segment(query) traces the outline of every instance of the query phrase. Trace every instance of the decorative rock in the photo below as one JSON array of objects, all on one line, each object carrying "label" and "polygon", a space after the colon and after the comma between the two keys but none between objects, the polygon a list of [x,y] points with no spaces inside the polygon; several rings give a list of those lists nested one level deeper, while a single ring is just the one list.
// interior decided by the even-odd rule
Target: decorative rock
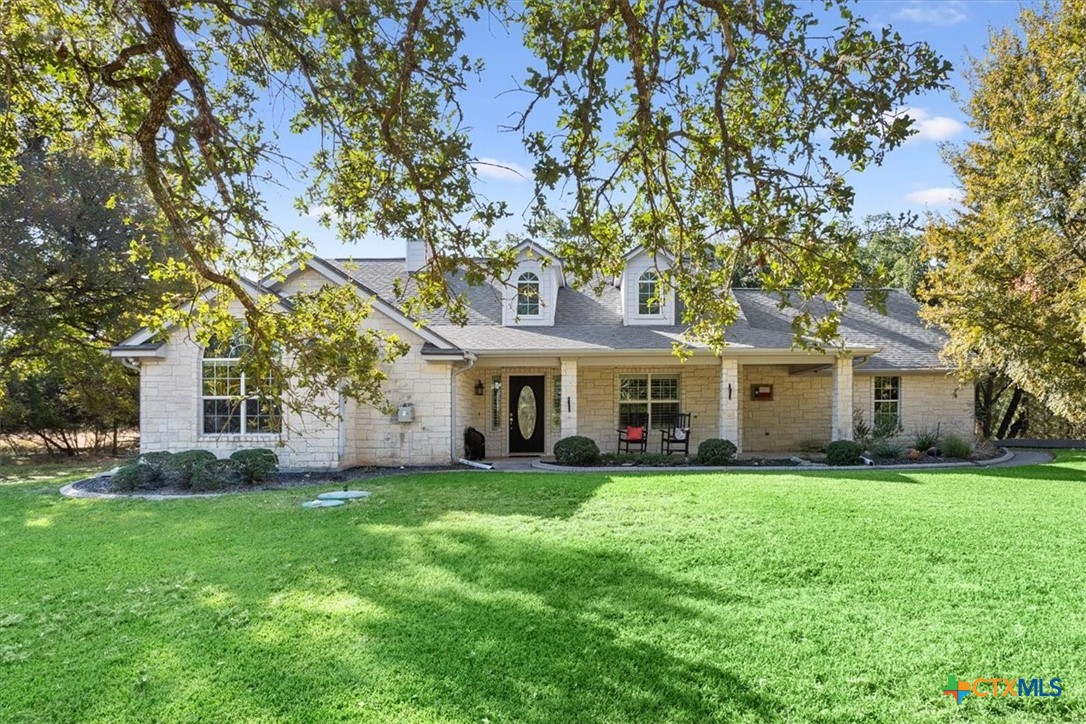
[{"label": "decorative rock", "polygon": [[323,501],[342,501],[369,497],[371,493],[367,491],[332,491],[318,494],[317,499]]},{"label": "decorative rock", "polygon": [[909,449],[907,452],[908,459],[915,461],[921,458],[922,454],[919,450],[915,449]]},{"label": "decorative rock", "polygon": [[940,457],[942,453],[938,447],[933,446],[926,451],[926,454],[932,457]]},{"label": "decorative rock", "polygon": [[309,508],[316,508],[335,507],[344,505],[345,501],[341,500],[313,500],[313,501],[302,502],[302,507]]}]

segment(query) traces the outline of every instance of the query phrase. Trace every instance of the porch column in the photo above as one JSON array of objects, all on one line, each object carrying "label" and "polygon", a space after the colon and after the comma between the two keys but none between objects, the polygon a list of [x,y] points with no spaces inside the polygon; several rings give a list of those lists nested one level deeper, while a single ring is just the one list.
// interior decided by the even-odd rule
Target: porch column
[{"label": "porch column", "polygon": [[719,437],[733,442],[736,446],[738,451],[742,452],[742,423],[741,406],[742,396],[740,388],[739,373],[740,367],[738,359],[721,358],[719,425]]},{"label": "porch column", "polygon": [[577,359],[571,359],[563,358],[560,361],[561,389],[560,434],[562,438],[577,434],[578,394],[577,367]]},{"label": "porch column", "polygon": [[836,357],[832,371],[831,432],[831,440],[853,440],[853,362],[850,354],[841,354]]}]

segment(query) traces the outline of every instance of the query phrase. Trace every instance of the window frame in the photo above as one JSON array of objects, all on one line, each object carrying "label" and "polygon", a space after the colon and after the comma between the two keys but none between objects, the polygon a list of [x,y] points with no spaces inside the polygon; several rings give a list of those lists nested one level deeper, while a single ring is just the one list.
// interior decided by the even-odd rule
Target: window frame
[{"label": "window frame", "polygon": [[502,375],[491,375],[490,404],[490,431],[500,431],[503,417],[502,404]]},{"label": "window frame", "polygon": [[[200,361],[199,400],[199,435],[206,437],[219,437],[224,435],[252,437],[277,437],[282,434],[282,406],[276,403],[274,412],[267,413],[261,408],[269,403],[249,390],[248,375],[241,366],[241,354],[246,344],[239,338],[231,341],[222,351],[213,351],[214,342],[203,350]],[[229,370],[236,374],[237,394],[207,394],[208,365]],[[208,430],[207,426],[209,415],[207,405],[208,401],[230,403],[225,416],[227,420],[237,415],[237,430],[224,429]],[[273,420],[275,425],[265,429],[249,430],[249,418]],[[233,385],[233,375],[225,377],[229,389]],[[215,418],[225,417],[220,413],[209,416]],[[254,405],[256,411],[250,414],[250,405]],[[208,356],[209,352],[218,356]]]},{"label": "window frame", "polygon": [[[519,273],[517,281],[516,313],[518,317],[538,317],[542,314],[541,305],[541,276],[535,272],[529,270]],[[528,289],[534,287],[534,292]],[[534,312],[532,310],[534,304]]]},{"label": "window frame", "polygon": [[[903,429],[903,378],[899,375],[878,375],[873,377],[872,400],[872,430],[880,430],[880,418],[890,416],[880,412],[880,407],[892,405],[894,410],[894,424],[892,429],[895,433]],[[881,380],[889,380],[889,387],[894,396],[880,399],[880,384]]]},{"label": "window frame", "polygon": [[[624,428],[623,407],[645,406],[646,426],[648,430],[665,429],[667,426],[660,426],[655,418],[654,410],[655,406],[674,406],[673,410],[659,414],[674,415],[682,412],[682,396],[683,386],[681,373],[621,373],[616,376],[617,429]],[[645,385],[645,398],[622,399],[622,392],[623,382],[628,379],[644,379]],[[654,397],[654,380],[674,380],[675,395],[671,397]],[[627,413],[626,421],[629,422],[629,415],[634,413]]]},{"label": "window frame", "polygon": [[551,376],[552,392],[552,398],[551,402],[552,408],[551,414],[552,418],[551,422],[554,429],[560,429],[562,416],[562,377],[559,373]]},{"label": "window frame", "polygon": [[[647,269],[640,274],[637,281],[637,316],[642,317],[657,317],[663,314],[663,305],[659,295],[660,275],[655,269]],[[652,287],[649,295],[645,297],[644,290],[645,286]]]}]

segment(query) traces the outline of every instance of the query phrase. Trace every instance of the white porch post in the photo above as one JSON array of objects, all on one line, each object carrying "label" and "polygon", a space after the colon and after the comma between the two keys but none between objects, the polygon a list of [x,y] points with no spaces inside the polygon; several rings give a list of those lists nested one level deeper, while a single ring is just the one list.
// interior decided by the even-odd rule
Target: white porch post
[{"label": "white porch post", "polygon": [[836,357],[832,371],[832,381],[831,440],[853,440],[853,362],[850,354],[841,354]]},{"label": "white porch post", "polygon": [[560,362],[561,386],[560,434],[562,438],[577,434],[578,395],[577,360],[562,358]]},{"label": "white porch post", "polygon": [[738,359],[721,358],[720,396],[719,421],[719,437],[733,442],[736,446],[738,451],[742,452],[742,423],[741,406],[742,396],[740,388],[739,373],[740,367]]}]

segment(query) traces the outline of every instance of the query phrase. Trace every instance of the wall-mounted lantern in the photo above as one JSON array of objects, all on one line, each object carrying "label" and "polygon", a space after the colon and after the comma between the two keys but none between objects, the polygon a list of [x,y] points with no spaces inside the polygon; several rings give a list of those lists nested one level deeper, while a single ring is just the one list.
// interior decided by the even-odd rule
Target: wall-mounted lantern
[{"label": "wall-mounted lantern", "polygon": [[477,396],[483,396],[485,392],[485,388],[484,384],[482,380],[478,380],[474,387],[474,394]]}]

